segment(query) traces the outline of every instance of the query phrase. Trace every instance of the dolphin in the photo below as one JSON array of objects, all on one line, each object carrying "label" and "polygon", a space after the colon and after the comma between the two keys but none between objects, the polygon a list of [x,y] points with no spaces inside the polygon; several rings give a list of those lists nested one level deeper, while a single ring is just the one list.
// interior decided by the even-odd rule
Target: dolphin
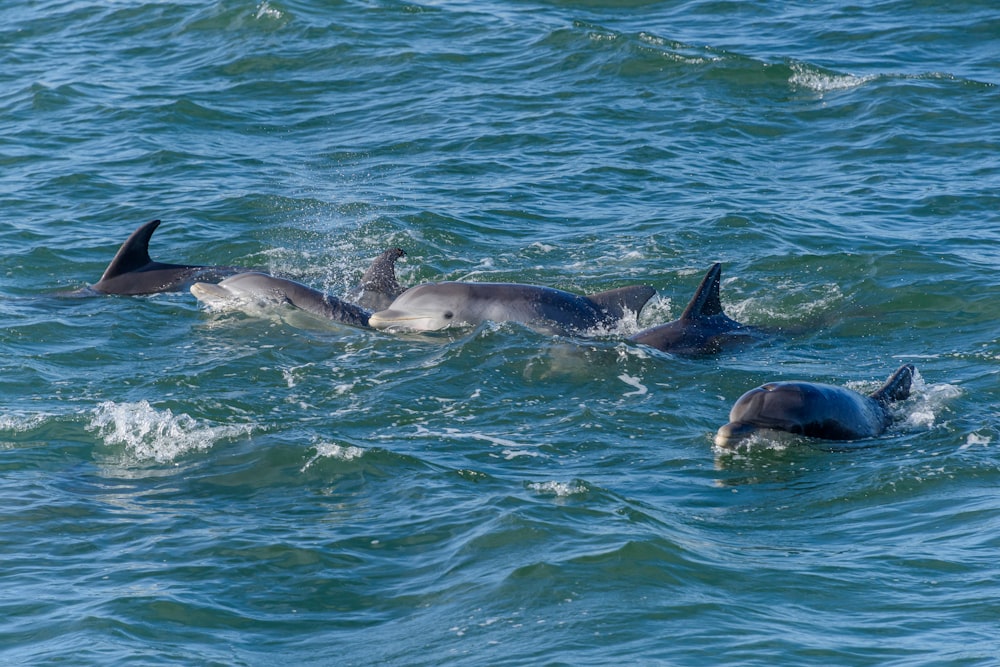
[{"label": "dolphin", "polygon": [[731,319],[723,312],[720,296],[721,263],[715,263],[708,271],[679,319],[641,331],[628,340],[671,353],[686,355],[699,355],[719,352],[725,343],[745,340],[747,336],[758,336],[760,331]]},{"label": "dolphin", "polygon": [[190,288],[191,293],[200,301],[209,305],[217,305],[235,300],[270,301],[288,304],[323,319],[363,328],[369,327],[370,312],[362,307],[314,289],[294,281],[257,272],[245,272],[228,277],[217,284],[213,283],[196,282]]},{"label": "dolphin", "polygon": [[385,309],[374,313],[368,322],[376,329],[432,331],[460,325],[477,325],[485,321],[505,322],[515,321],[546,332],[562,334],[585,331],[614,325],[624,317],[626,310],[638,313],[655,292],[651,287],[639,285],[583,296],[548,287],[511,283],[440,282],[417,285],[405,291]]},{"label": "dolphin", "polygon": [[909,395],[915,368],[910,364],[904,364],[893,373],[881,388],[867,396],[846,388],[826,384],[797,381],[768,383],[743,394],[732,407],[727,424],[718,429],[715,439],[716,446],[732,448],[754,433],[780,431],[804,436],[833,440],[852,440],[874,437],[882,433],[893,421],[889,406],[891,402],[905,400]]},{"label": "dolphin", "polygon": [[151,237],[162,221],[157,219],[140,226],[123,243],[98,282],[86,288],[64,294],[68,296],[84,296],[108,294],[121,295],[144,295],[165,292],[181,291],[195,281],[216,281],[239,272],[248,270],[235,267],[170,264],[153,261],[150,257],[148,248]]}]

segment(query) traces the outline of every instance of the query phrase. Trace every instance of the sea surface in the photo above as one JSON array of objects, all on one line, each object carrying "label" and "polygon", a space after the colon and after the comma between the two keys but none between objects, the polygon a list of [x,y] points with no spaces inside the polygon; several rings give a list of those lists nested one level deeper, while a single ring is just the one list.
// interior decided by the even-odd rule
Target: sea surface
[{"label": "sea surface", "polygon": [[[727,1],[8,0],[0,15],[0,665],[150,665],[996,665],[1000,647],[1000,10],[994,0]],[[399,278],[406,285],[443,280],[525,282],[587,294],[638,283],[656,287],[658,298],[615,330],[561,338],[508,322],[420,335],[374,332],[320,321],[286,307],[207,309],[188,292],[69,299],[58,294],[93,284],[131,231],[158,217],[150,252],[157,261],[257,267],[343,296],[382,249],[402,247]],[[733,452],[716,449],[712,437],[741,393],[769,380],[802,379],[873,391],[902,363],[914,363],[919,376],[885,435],[856,443],[760,438]],[[760,343],[704,357],[679,357],[627,342],[630,333],[676,318],[713,262],[723,262],[722,302],[731,317],[775,332]]]}]

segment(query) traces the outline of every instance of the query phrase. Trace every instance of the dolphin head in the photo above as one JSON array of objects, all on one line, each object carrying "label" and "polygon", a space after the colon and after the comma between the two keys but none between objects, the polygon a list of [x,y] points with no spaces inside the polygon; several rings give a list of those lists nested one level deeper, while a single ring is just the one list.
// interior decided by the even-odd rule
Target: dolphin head
[{"label": "dolphin head", "polygon": [[742,395],[733,406],[729,415],[730,422],[719,428],[715,436],[715,445],[722,447],[735,447],[753,435],[763,431],[803,434],[809,420],[807,405],[808,401],[806,388],[799,383],[788,382],[766,384],[751,390]]},{"label": "dolphin head", "polygon": [[288,298],[281,289],[279,280],[262,273],[252,272],[247,272],[235,275],[224,280],[217,284],[201,282],[194,283],[190,288],[191,293],[200,301],[208,305],[217,307],[240,300],[249,301],[268,301],[273,300],[282,301]]},{"label": "dolphin head", "polygon": [[468,297],[462,283],[423,283],[404,292],[392,302],[388,308],[372,314],[369,320],[369,325],[377,329],[401,329],[417,331],[434,331],[444,329],[450,326],[466,323],[477,323],[479,318],[467,319]]}]

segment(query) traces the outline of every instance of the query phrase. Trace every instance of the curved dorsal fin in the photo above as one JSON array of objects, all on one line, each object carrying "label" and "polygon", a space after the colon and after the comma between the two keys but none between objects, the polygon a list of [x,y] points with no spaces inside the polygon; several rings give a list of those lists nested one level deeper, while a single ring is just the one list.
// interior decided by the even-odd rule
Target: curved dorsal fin
[{"label": "curved dorsal fin", "polygon": [[361,290],[372,290],[395,297],[403,291],[395,274],[395,263],[397,259],[407,254],[400,248],[392,248],[383,252],[372,264],[362,277],[360,285]]},{"label": "curved dorsal fin", "polygon": [[158,218],[141,226],[130,235],[122,245],[106,269],[100,280],[104,281],[129,272],[135,271],[151,263],[148,248],[151,237],[161,222]]},{"label": "curved dorsal fin", "polygon": [[880,389],[870,395],[870,397],[883,404],[888,403],[893,401],[904,400],[909,397],[913,375],[915,371],[915,367],[911,364],[904,364],[897,369],[888,379]]},{"label": "curved dorsal fin", "polygon": [[679,319],[684,320],[689,320],[723,315],[723,311],[720,298],[721,263],[715,263],[706,274],[691,300]]}]

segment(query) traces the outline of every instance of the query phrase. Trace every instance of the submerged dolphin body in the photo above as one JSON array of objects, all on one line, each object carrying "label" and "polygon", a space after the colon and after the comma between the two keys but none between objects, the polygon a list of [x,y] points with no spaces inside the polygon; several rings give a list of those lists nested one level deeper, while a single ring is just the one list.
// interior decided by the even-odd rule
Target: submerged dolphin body
[{"label": "submerged dolphin body", "polygon": [[691,300],[679,319],[647,329],[631,336],[629,340],[671,353],[686,355],[698,355],[716,353],[727,343],[737,342],[761,334],[758,330],[731,319],[723,312],[720,297],[721,264],[716,263],[709,269]]},{"label": "submerged dolphin body", "polygon": [[477,325],[486,321],[502,322],[515,321],[543,331],[561,334],[579,332],[616,325],[630,311],[637,314],[656,291],[647,286],[631,286],[587,296],[583,296],[548,287],[510,283],[441,282],[421,284],[406,290],[386,309],[372,314],[369,323],[373,328],[424,331],[433,331],[461,325]]},{"label": "submerged dolphin body", "polygon": [[123,243],[98,282],[84,289],[71,292],[65,295],[83,296],[107,294],[122,295],[144,295],[165,292],[182,291],[195,281],[216,281],[239,272],[248,270],[235,267],[169,264],[154,261],[150,258],[148,245],[161,220],[154,220],[139,227]]},{"label": "submerged dolphin body", "polygon": [[867,396],[846,388],[825,384],[797,381],[769,383],[748,391],[736,401],[730,412],[729,423],[719,428],[715,438],[716,446],[732,448],[755,433],[780,431],[804,436],[833,440],[852,440],[874,437],[882,433],[893,421],[889,406],[891,402],[905,399],[909,396],[914,370],[914,365],[906,364],[896,370],[880,389]]},{"label": "submerged dolphin body", "polygon": [[254,272],[235,274],[217,284],[197,282],[191,286],[190,291],[200,301],[209,305],[216,305],[237,300],[246,300],[276,302],[290,305],[323,319],[359,327],[368,327],[370,313],[366,309],[291,280]]}]

